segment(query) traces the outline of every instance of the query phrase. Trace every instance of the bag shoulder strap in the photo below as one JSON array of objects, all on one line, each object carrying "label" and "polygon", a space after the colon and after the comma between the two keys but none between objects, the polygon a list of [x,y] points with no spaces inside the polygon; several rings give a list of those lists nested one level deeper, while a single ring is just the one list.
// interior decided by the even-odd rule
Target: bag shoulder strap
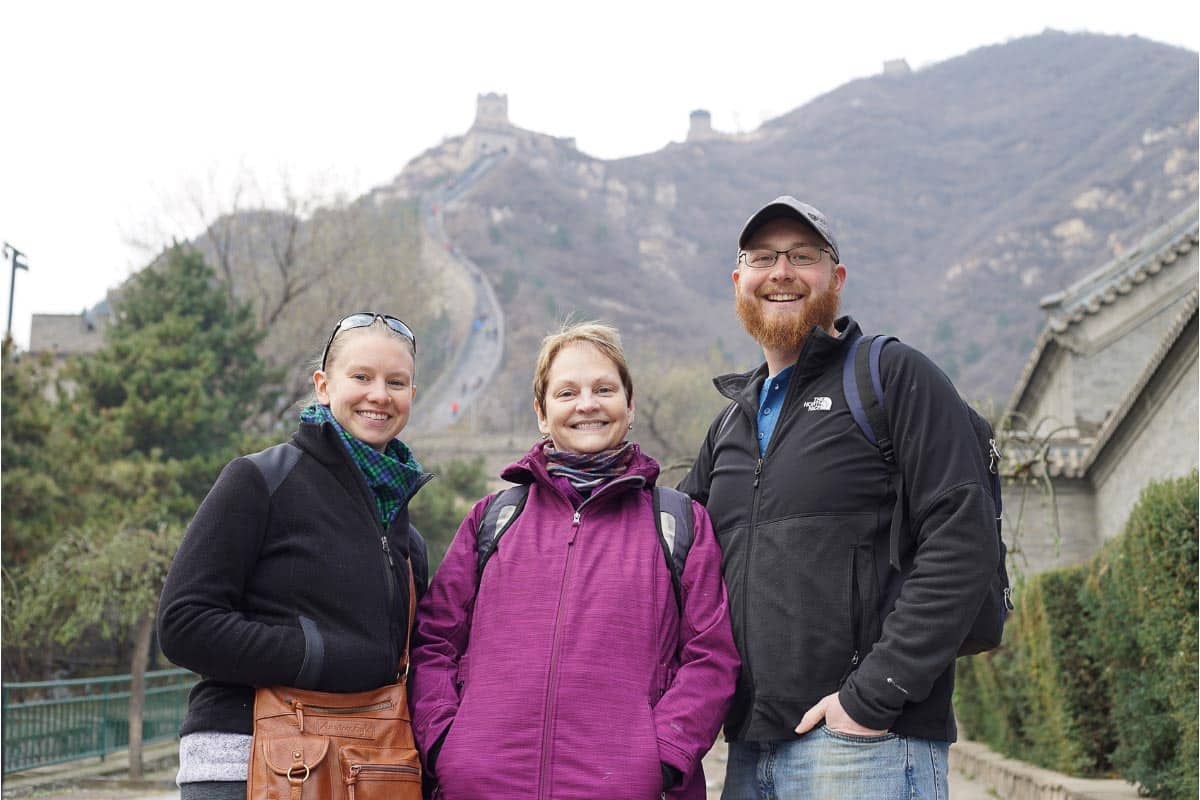
[{"label": "bag shoulder strap", "polygon": [[902,527],[907,515],[907,501],[902,472],[897,462],[886,411],[886,397],[882,387],[880,364],[880,354],[886,344],[897,339],[891,335],[859,336],[850,343],[843,365],[843,388],[845,397],[853,417],[865,436],[878,450],[883,461],[890,467],[895,479],[896,506],[893,511],[889,536],[889,565],[896,570],[901,570],[900,545]]},{"label": "bag shoulder strap", "polygon": [[411,558],[406,560],[408,568],[409,601],[408,606],[408,620],[404,650],[397,669],[397,673],[401,682],[406,681],[410,664],[409,657],[414,625],[417,601],[415,582]]},{"label": "bag shoulder strap", "polygon": [[[672,584],[678,607],[682,610],[682,574],[694,536],[694,521],[690,496],[671,487],[655,486],[652,493],[655,525],[672,578]],[[522,484],[507,488],[495,495],[486,508],[476,532],[477,588],[484,567],[495,551],[500,538],[520,515],[528,498],[529,486]]]},{"label": "bag shoulder strap", "polygon": [[670,487],[656,485],[652,493],[655,524],[671,575],[673,588],[677,604],[681,613],[683,608],[682,587],[682,577],[688,554],[694,538],[694,521],[691,497],[685,493]]},{"label": "bag shoulder strap", "polygon": [[498,541],[523,510],[530,488],[528,484],[519,484],[507,488],[496,494],[488,504],[476,532],[477,574],[477,585],[485,565],[495,551]]},{"label": "bag shoulder strap", "polygon": [[[895,455],[886,413],[885,398],[880,375],[880,354],[886,344],[897,339],[891,336],[877,335],[856,337],[850,344],[843,365],[843,387],[845,396],[853,417],[868,440],[878,448],[884,461],[891,465],[895,465]],[[864,340],[868,346],[863,347]]]}]

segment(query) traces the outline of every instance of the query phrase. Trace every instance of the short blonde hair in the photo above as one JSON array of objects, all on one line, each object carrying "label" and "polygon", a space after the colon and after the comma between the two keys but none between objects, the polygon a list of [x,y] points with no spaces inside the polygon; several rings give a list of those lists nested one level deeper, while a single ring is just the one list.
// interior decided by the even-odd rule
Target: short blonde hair
[{"label": "short blonde hair", "polygon": [[549,374],[553,361],[564,348],[574,343],[587,343],[595,347],[614,364],[627,395],[627,403],[633,403],[633,382],[621,343],[619,331],[614,327],[597,321],[575,323],[566,322],[558,332],[548,335],[543,339],[536,363],[533,385],[534,401],[540,413],[545,414],[544,400],[548,385]]}]

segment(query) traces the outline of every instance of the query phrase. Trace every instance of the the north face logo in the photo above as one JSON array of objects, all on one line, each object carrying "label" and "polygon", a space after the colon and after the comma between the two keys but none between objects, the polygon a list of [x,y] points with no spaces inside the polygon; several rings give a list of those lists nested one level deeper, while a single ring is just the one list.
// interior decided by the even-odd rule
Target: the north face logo
[{"label": "the north face logo", "polygon": [[810,411],[827,411],[831,410],[832,406],[831,398],[822,396],[817,396],[803,404],[806,409]]}]

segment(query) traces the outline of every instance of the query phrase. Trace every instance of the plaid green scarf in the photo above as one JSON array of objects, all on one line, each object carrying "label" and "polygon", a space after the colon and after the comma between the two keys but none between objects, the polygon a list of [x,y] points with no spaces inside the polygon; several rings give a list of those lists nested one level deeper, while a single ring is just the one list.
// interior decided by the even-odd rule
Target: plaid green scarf
[{"label": "plaid green scarf", "polygon": [[423,471],[410,449],[398,439],[390,440],[384,452],[376,450],[355,437],[338,423],[328,406],[314,403],[303,410],[300,417],[302,422],[317,424],[328,423],[336,430],[374,495],[379,515],[385,529],[389,527],[402,507],[409,498]]}]

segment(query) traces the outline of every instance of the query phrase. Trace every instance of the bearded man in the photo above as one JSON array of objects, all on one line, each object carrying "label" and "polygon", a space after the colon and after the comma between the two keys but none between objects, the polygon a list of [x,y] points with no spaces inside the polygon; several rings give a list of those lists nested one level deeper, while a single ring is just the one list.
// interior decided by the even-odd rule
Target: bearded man
[{"label": "bearded man", "polygon": [[[955,656],[976,614],[999,558],[989,475],[965,406],[948,378],[920,352],[893,340],[879,354],[881,393],[900,481],[856,423],[843,381],[843,364],[861,329],[852,318],[836,316],[847,275],[832,228],[820,210],[784,195],[753,213],[741,232],[733,282],[738,316],[762,349],[766,362],[751,372],[717,377],[714,385],[731,403],[711,425],[693,468],[679,487],[706,505],[718,534],[742,669],[732,709],[724,724],[730,751],[723,798],[943,798],[947,796],[947,755],[956,732],[951,704]],[[903,530],[902,581],[889,574],[889,536],[893,514]]]}]

